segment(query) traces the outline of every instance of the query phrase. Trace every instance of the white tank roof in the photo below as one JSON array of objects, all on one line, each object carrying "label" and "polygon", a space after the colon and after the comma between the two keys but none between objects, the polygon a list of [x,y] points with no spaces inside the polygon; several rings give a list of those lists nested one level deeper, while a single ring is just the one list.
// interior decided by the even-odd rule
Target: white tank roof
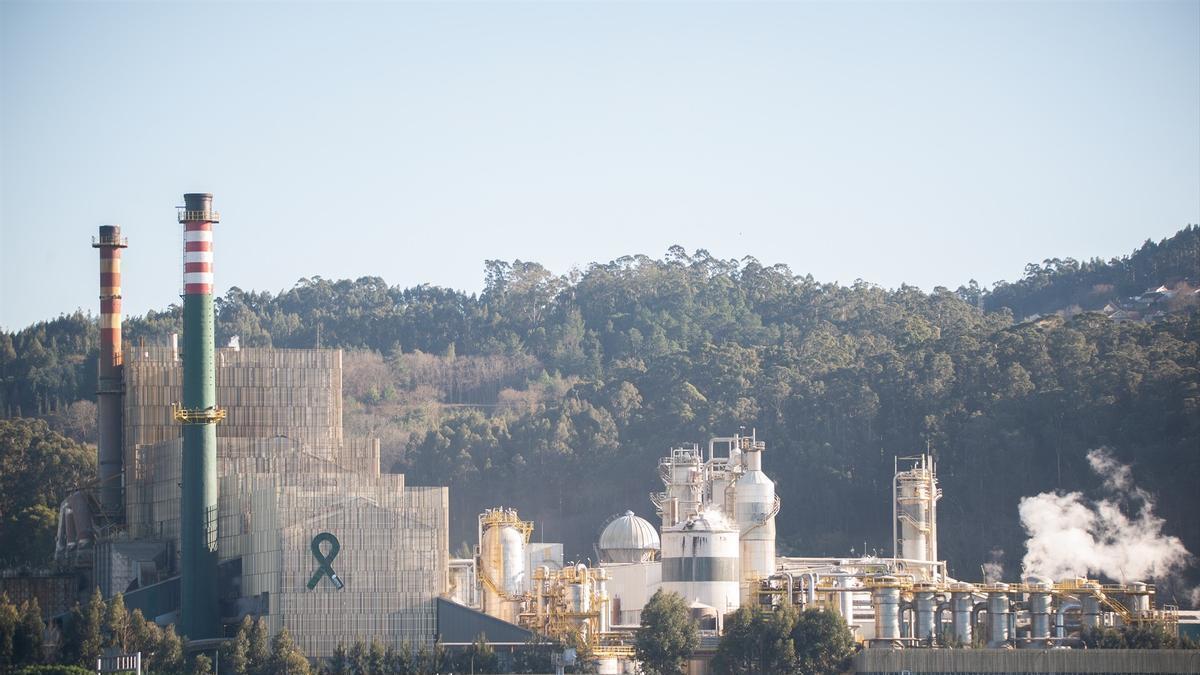
[{"label": "white tank roof", "polygon": [[626,511],[625,514],[611,521],[604,529],[599,540],[599,549],[604,550],[660,550],[661,546],[659,535],[655,527],[647,521],[637,516],[631,511]]}]

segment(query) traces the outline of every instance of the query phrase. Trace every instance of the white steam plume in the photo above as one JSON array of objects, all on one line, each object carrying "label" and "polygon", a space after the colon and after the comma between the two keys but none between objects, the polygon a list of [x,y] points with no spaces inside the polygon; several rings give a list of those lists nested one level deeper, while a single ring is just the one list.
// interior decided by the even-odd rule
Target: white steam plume
[{"label": "white steam plume", "polygon": [[996,583],[1002,581],[1004,576],[1003,561],[1004,551],[998,547],[994,547],[989,554],[989,561],[982,564],[981,569],[985,583]]},{"label": "white steam plume", "polygon": [[1164,520],[1154,514],[1151,494],[1133,485],[1131,468],[1119,462],[1104,448],[1089,451],[1087,458],[1093,471],[1103,479],[1108,496],[1098,501],[1087,500],[1080,492],[1063,494],[1045,493],[1021,499],[1018,509],[1022,524],[1028,535],[1023,563],[1026,572],[1058,579],[1099,574],[1121,582],[1164,578],[1182,570],[1193,559],[1178,537],[1163,535]]}]

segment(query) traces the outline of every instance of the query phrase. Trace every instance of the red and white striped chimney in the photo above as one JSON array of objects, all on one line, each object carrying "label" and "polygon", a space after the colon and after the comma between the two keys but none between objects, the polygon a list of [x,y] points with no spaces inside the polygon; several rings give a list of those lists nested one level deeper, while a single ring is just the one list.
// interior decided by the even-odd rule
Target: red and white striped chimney
[{"label": "red and white striped chimney", "polygon": [[213,263],[211,205],[211,195],[196,195],[202,197],[191,204],[181,217],[184,223],[185,250],[184,255],[184,294],[213,294]]},{"label": "red and white striped chimney", "polygon": [[123,509],[122,479],[123,467],[123,414],[121,397],[123,393],[122,338],[121,250],[127,247],[127,241],[120,234],[120,227],[116,225],[99,226],[99,237],[93,241],[93,247],[99,249],[100,261],[100,350],[98,368],[97,410],[98,422],[98,474],[100,489],[99,499],[102,512],[111,521],[120,522]]}]

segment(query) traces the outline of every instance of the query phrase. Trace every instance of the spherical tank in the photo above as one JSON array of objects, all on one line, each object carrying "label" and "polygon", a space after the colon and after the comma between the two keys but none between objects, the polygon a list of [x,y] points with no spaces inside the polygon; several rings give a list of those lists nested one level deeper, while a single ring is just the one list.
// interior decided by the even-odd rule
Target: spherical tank
[{"label": "spherical tank", "polygon": [[655,527],[645,520],[637,516],[631,511],[626,511],[625,514],[615,519],[605,527],[600,537],[598,547],[602,563],[628,563],[649,561],[656,557],[661,547],[660,537]]}]

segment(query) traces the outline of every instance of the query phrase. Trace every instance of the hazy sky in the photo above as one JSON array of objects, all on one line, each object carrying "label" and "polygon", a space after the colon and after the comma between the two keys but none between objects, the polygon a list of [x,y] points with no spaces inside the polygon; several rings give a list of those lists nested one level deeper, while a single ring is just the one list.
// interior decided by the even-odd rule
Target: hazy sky
[{"label": "hazy sky", "polygon": [[130,241],[124,264],[127,313],[167,307],[180,293],[181,237],[174,210],[184,192],[211,191],[224,218],[215,233],[217,287],[280,291],[306,275],[336,278],[378,275],[397,285],[435,284],[479,291],[486,258],[535,260],[558,272],[637,252],[659,257],[673,243],[726,258],[748,255],[829,281],[950,286],[1018,278],[1025,263],[1049,257],[1114,257],[1200,220],[1200,3],[727,4],[77,3],[0,3],[0,326],[10,330],[78,308],[97,310],[98,261],[89,241],[100,224],[120,223]]}]

